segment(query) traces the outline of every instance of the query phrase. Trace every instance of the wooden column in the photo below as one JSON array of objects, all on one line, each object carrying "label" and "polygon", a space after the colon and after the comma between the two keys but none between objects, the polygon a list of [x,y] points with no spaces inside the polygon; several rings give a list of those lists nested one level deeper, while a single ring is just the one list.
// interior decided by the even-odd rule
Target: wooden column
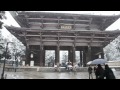
[{"label": "wooden column", "polygon": [[69,49],[68,52],[68,62],[70,60],[71,56],[71,49]]},{"label": "wooden column", "polygon": [[82,66],[82,61],[83,63],[82,58],[83,58],[82,55],[82,51],[80,51],[80,66]]},{"label": "wooden column", "polygon": [[59,65],[60,58],[59,53],[60,55],[60,43],[59,45],[60,41],[59,43],[60,37],[60,33],[57,33],[58,37],[57,40],[58,38],[57,46],[55,52],[55,58],[56,56],[55,63],[57,65]]},{"label": "wooden column", "polygon": [[29,45],[26,45],[26,63],[25,61],[26,65],[30,65],[30,61],[29,50]]},{"label": "wooden column", "polygon": [[90,61],[91,61],[91,46],[89,45],[88,47],[86,59],[86,63]]},{"label": "wooden column", "polygon": [[45,66],[45,49],[43,47],[43,66]]},{"label": "wooden column", "polygon": [[26,30],[25,32],[23,32],[24,37],[26,46],[26,62],[25,63],[26,65],[30,65],[30,61],[29,50],[29,46],[27,40],[28,40],[26,36],[27,34]]},{"label": "wooden column", "polygon": [[72,65],[75,65],[76,61],[75,58],[75,52],[76,50],[74,45],[72,48],[72,56],[73,54],[72,61]]},{"label": "wooden column", "polygon": [[75,57],[76,46],[77,34],[75,32],[74,36],[75,36],[73,45],[72,50],[72,56],[73,54],[72,59],[72,65],[75,65],[76,62]]},{"label": "wooden column", "polygon": [[[40,33],[40,66],[43,66],[43,54],[44,56],[43,51],[43,47],[42,36],[42,32],[40,31],[39,35]],[[43,21],[42,20],[42,22],[43,22]]]},{"label": "wooden column", "polygon": [[59,65],[59,63],[60,55],[59,57],[60,47],[58,45],[55,51],[55,64]]},{"label": "wooden column", "polygon": [[40,46],[40,66],[43,66],[43,46]]},{"label": "wooden column", "polygon": [[87,55],[86,51],[83,51],[83,67],[86,67],[86,55],[87,57],[86,53]]},{"label": "wooden column", "polygon": [[104,54],[103,47],[99,48],[101,49],[101,58],[105,59],[104,58]]},{"label": "wooden column", "polygon": [[73,51],[71,47],[70,48],[68,51],[69,51],[68,56],[68,62],[71,61],[69,62],[73,62],[73,52],[72,54]]},{"label": "wooden column", "polygon": [[95,58],[95,54],[94,49],[96,48],[91,48],[91,60],[94,60]]}]

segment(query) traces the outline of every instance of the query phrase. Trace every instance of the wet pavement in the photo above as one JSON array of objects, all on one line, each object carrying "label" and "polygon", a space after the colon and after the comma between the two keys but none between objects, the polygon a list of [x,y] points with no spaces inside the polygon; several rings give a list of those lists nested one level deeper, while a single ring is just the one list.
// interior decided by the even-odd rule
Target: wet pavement
[{"label": "wet pavement", "polygon": [[[88,77],[88,73],[86,72],[74,72],[76,73],[72,72],[43,72],[29,71],[26,71],[22,72],[5,72],[6,75],[7,73],[7,79],[90,79]],[[114,71],[114,73],[116,77],[116,79],[120,79],[120,71]],[[93,72],[93,79],[95,79],[95,76]]]},{"label": "wet pavement", "polygon": [[[16,72],[12,71],[13,72],[9,71],[5,71],[4,75],[5,74],[7,74],[7,79],[89,79],[89,77],[88,72],[44,72],[30,71],[26,71],[18,72],[20,71]],[[114,73],[116,77],[116,79],[120,79],[120,71],[114,71]],[[2,73],[2,69],[0,67],[0,75]],[[95,76],[93,72],[93,79],[95,79]]]}]

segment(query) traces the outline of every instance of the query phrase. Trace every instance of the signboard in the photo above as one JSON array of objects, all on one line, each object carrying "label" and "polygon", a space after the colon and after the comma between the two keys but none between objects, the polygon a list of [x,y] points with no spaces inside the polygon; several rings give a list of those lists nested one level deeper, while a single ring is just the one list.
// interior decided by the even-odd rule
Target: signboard
[{"label": "signboard", "polygon": [[70,25],[61,25],[61,29],[72,29],[72,26]]}]

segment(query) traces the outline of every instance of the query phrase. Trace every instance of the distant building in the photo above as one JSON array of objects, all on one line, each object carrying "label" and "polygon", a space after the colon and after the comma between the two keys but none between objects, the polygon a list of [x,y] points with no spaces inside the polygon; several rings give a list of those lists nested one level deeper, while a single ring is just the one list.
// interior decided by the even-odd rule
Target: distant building
[{"label": "distant building", "polygon": [[55,50],[55,64],[59,64],[60,62],[60,58],[59,54],[60,54],[59,50],[68,50],[68,58],[72,63],[72,64],[76,63],[75,58],[75,51],[80,51],[80,58],[81,66],[86,66],[87,62],[97,58],[100,54],[102,59],[103,58],[104,58],[103,48],[113,40],[120,34],[120,31],[105,31],[105,29],[118,19],[120,16],[118,15],[109,16],[99,15],[71,14],[61,13],[57,13],[37,12],[29,12],[23,11],[25,12],[20,12],[10,11],[10,12],[15,19],[19,24],[21,27],[6,26],[7,29],[23,43],[26,47],[26,64],[30,64],[31,59],[30,57],[31,51],[33,51],[37,54],[35,54],[33,59],[35,63],[35,66],[45,66],[45,50]]}]

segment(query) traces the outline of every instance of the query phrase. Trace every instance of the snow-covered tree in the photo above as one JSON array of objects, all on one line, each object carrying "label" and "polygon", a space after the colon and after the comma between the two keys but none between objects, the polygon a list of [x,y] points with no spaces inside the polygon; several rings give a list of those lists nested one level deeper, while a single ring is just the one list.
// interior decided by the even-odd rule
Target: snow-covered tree
[{"label": "snow-covered tree", "polygon": [[[17,38],[13,37],[11,41],[12,43],[10,47],[10,50],[12,54],[12,57],[11,57],[13,61],[15,61],[17,66],[18,66],[18,62],[20,62],[20,59],[22,55],[25,55],[25,47]],[[12,38],[12,35],[11,36]]]},{"label": "snow-covered tree", "polygon": [[65,52],[63,53],[62,62],[64,63],[68,61],[68,57],[67,52]]},{"label": "snow-covered tree", "polygon": [[3,38],[1,33],[1,29],[0,32],[0,59],[4,56],[2,55],[4,51],[5,48],[4,47]]},{"label": "snow-covered tree", "polygon": [[2,35],[2,31],[1,31],[3,23],[2,20],[5,15],[5,12],[4,11],[0,11],[0,60],[2,57],[2,55],[4,51],[4,39]]},{"label": "snow-covered tree", "polygon": [[107,58],[107,60],[115,60],[119,59],[120,61],[120,36],[119,36],[108,45],[104,48],[105,58]]},{"label": "snow-covered tree", "polygon": [[48,63],[51,63],[49,62],[54,63],[55,61],[55,51],[50,50],[46,50],[46,51],[45,55],[46,53],[45,57],[45,66],[48,66]]},{"label": "snow-covered tree", "polygon": [[2,29],[2,25],[4,24],[2,21],[2,19],[6,19],[5,12],[6,11],[0,11],[0,29]]}]

